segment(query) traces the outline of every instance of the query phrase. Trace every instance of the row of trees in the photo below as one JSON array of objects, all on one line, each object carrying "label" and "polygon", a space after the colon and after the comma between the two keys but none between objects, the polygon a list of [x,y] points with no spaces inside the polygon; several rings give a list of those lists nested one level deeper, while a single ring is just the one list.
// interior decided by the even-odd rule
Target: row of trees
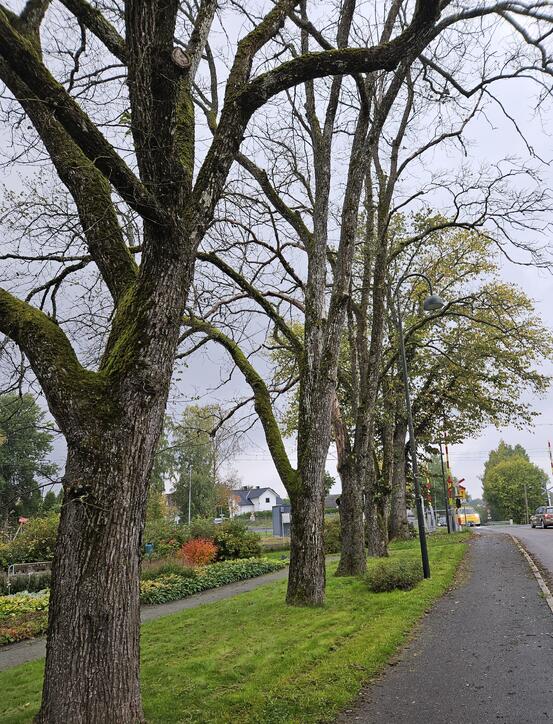
[{"label": "row of trees", "polygon": [[[393,0],[368,7],[349,0],[325,4],[288,0],[259,4],[259,9],[211,0],[189,3],[175,0],[107,2],[28,0],[19,13],[0,7],[0,77],[7,87],[2,109],[15,139],[10,162],[22,160],[55,170],[56,175],[26,180],[24,193],[9,193],[4,211],[7,273],[0,295],[0,330],[13,342],[10,371],[16,379],[27,371],[40,386],[68,447],[62,512],[53,570],[45,677],[39,722],[143,722],[139,683],[139,562],[149,485],[176,361],[212,341],[224,347],[252,390],[247,400],[236,400],[235,411],[252,402],[293,509],[288,603],[319,606],[324,600],[325,573],[322,536],[326,457],[332,437],[336,440],[342,484],[342,574],[363,570],[365,532],[372,553],[385,546],[385,512],[391,507],[399,526],[405,499],[404,437],[391,292],[402,273],[418,268],[430,273],[450,304],[425,324],[417,317],[422,288],[406,289],[400,303],[407,314],[410,365],[417,382],[419,433],[430,439],[437,415],[451,410],[471,383],[477,392],[520,383],[539,390],[546,381],[521,369],[514,358],[495,373],[494,354],[527,343],[525,331],[539,328],[519,290],[491,288],[480,277],[476,291],[465,286],[478,246],[509,244],[517,225],[538,231],[548,199],[532,167],[511,159],[483,171],[465,171],[460,156],[443,171],[428,163],[441,144],[467,152],[463,137],[468,126],[492,101],[495,81],[532,77],[542,89],[551,75],[547,60],[552,18],[546,3],[484,1],[473,9],[456,2]],[[285,394],[296,399],[297,460],[288,456],[279,422],[278,400]],[[469,324],[497,331],[459,353],[456,341]],[[482,397],[476,421],[510,414]],[[267,346],[287,357],[287,371],[268,369]],[[498,24],[513,38],[498,53],[489,49]],[[459,432],[470,417],[455,411]],[[363,492],[369,528],[363,529]],[[543,351],[531,338],[530,355]],[[527,249],[540,264],[540,249]],[[476,381],[467,374],[477,364]]]}]

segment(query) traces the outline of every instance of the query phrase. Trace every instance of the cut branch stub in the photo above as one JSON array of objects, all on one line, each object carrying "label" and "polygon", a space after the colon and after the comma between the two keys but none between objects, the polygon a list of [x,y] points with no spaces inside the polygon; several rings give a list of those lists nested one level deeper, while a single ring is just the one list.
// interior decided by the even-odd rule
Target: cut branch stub
[{"label": "cut branch stub", "polygon": [[182,70],[188,70],[191,65],[191,60],[189,54],[183,50],[179,47],[175,47],[172,51],[171,56],[172,61],[176,66]]}]

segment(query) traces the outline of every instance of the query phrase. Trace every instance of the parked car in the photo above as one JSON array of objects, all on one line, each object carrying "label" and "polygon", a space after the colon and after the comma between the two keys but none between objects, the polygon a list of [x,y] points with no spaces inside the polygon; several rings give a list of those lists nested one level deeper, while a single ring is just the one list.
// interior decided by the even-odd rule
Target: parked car
[{"label": "parked car", "polygon": [[549,506],[541,506],[536,509],[535,513],[531,516],[530,521],[532,528],[540,527],[545,529],[546,528],[553,525],[553,507]]},{"label": "parked car", "polygon": [[479,514],[478,514],[473,507],[463,506],[457,510],[457,518],[459,525],[465,525],[471,527],[476,526],[480,526],[481,522]]}]

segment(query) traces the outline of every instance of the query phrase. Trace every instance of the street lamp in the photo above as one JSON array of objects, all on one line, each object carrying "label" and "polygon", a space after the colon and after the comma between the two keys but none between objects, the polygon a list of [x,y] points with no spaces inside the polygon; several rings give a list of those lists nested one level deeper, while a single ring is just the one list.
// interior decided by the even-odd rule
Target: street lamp
[{"label": "street lamp", "polygon": [[438,295],[434,294],[430,280],[424,273],[410,273],[405,275],[399,280],[394,293],[397,308],[400,355],[404,386],[406,409],[407,414],[411,456],[414,481],[419,538],[424,578],[430,578],[430,570],[426,537],[423,504],[420,487],[416,451],[416,445],[409,388],[408,371],[407,367],[399,291],[403,282],[412,277],[422,278],[426,283],[430,293],[423,303],[423,310],[427,312],[437,311],[444,306],[444,302]]}]

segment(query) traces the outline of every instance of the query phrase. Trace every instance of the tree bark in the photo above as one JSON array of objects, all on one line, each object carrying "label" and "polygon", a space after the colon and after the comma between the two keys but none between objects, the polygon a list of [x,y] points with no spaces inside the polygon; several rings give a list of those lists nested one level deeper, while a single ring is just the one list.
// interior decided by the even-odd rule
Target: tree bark
[{"label": "tree bark", "polygon": [[150,470],[157,433],[155,421],[142,418],[133,422],[125,440],[125,425],[120,426],[120,437],[115,433],[109,445],[84,452],[73,447],[69,449],[64,481],[64,497],[52,575],[47,651],[42,703],[36,722],[129,724],[143,721],[139,681],[139,626],[140,622],[139,579],[140,553]]},{"label": "tree bark", "polygon": [[363,485],[359,477],[359,472],[354,470],[349,463],[339,470],[342,486],[342,491],[339,510],[341,527],[341,554],[339,564],[336,572],[336,576],[347,576],[362,575],[366,570],[365,538],[363,514]]},{"label": "tree bark", "polygon": [[391,509],[388,530],[389,539],[406,539],[410,538],[407,516],[406,487],[406,470],[405,441],[407,430],[407,424],[405,419],[401,418],[396,422],[394,433],[394,451],[392,475]]},{"label": "tree bark", "polygon": [[366,521],[366,534],[368,555],[372,557],[384,557],[388,556],[388,550],[387,546],[388,538],[385,507],[378,501],[374,501],[371,505],[366,507],[366,515],[368,514]]},{"label": "tree bark", "polygon": [[325,592],[325,561],[323,540],[324,522],[324,485],[322,475],[319,485],[307,485],[303,487],[304,494],[291,495],[291,541],[289,575],[286,602],[293,605],[318,606],[323,605]]}]

